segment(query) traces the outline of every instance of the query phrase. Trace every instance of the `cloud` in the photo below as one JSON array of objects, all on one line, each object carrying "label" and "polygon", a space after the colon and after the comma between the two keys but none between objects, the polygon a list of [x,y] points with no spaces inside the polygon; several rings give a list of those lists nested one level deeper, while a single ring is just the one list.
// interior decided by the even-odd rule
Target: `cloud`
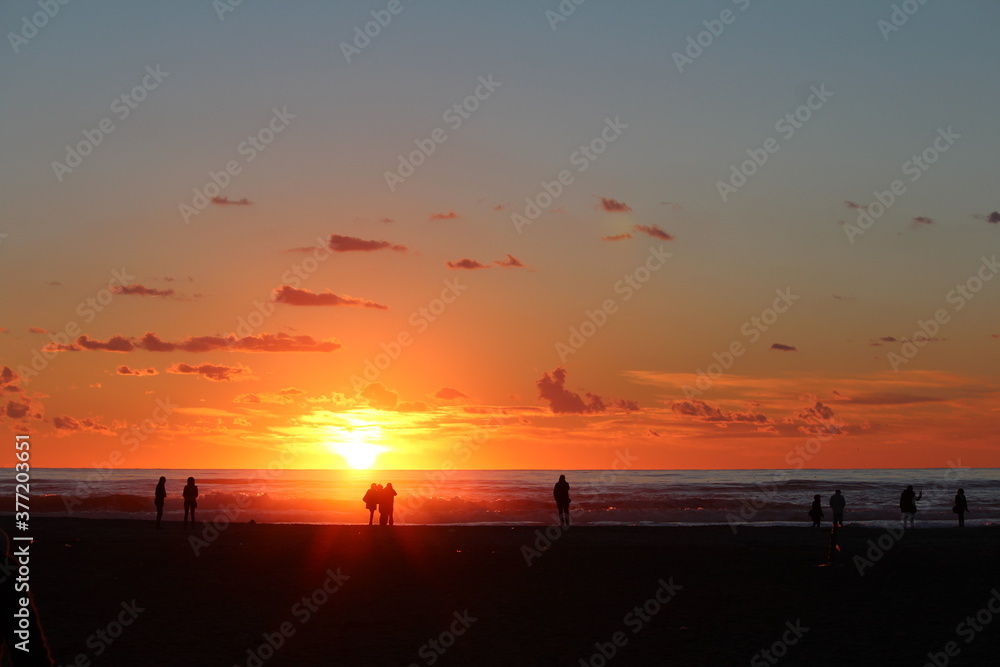
[{"label": "cloud", "polygon": [[451,269],[462,269],[467,270],[486,269],[495,266],[506,268],[524,268],[524,264],[517,258],[508,253],[503,260],[495,260],[489,264],[485,264],[477,260],[464,258],[456,262],[450,261],[446,261],[446,266]]},{"label": "cloud", "polygon": [[216,196],[211,198],[211,203],[214,205],[219,205],[224,206],[228,205],[247,206],[253,204],[246,197],[238,200],[232,200],[227,197],[221,196]]},{"label": "cloud", "polygon": [[240,394],[232,400],[236,403],[261,404],[291,404],[299,397],[306,393],[302,390],[292,387],[288,387],[277,392],[255,393]]},{"label": "cloud", "polygon": [[378,219],[378,222],[386,224],[393,223],[395,222],[395,220],[391,218],[386,217],[382,217]]},{"label": "cloud", "polygon": [[928,217],[922,216],[919,216],[912,218],[912,228],[918,228],[922,225],[929,225],[934,224],[934,220]]},{"label": "cloud", "polygon": [[26,402],[24,403],[13,400],[9,400],[5,409],[5,413],[8,418],[15,419],[22,419],[27,415],[30,409],[30,404]]},{"label": "cloud", "polygon": [[851,201],[845,201],[844,203],[847,208],[852,209],[864,209],[865,207],[858,203]]},{"label": "cloud", "polygon": [[368,401],[370,406],[374,408],[388,410],[396,408],[398,403],[398,394],[388,389],[381,383],[375,383],[367,384],[360,392],[360,396]]},{"label": "cloud", "polygon": [[[387,249],[397,252],[405,253],[409,250],[405,245],[393,244],[387,241],[381,240],[369,240],[348,236],[336,234],[331,234],[328,241],[328,247],[335,252],[369,252]],[[312,247],[301,250],[308,251],[313,251]]]},{"label": "cloud", "polygon": [[69,416],[54,417],[53,423],[60,435],[69,435],[66,433],[89,432],[110,436],[117,435],[116,432],[96,419],[88,418],[77,419]]},{"label": "cloud", "polygon": [[47,333],[47,330],[41,327],[30,326],[32,327],[27,327],[27,331],[34,334],[43,334]]},{"label": "cloud", "polygon": [[622,233],[622,234],[607,236],[602,237],[602,240],[611,242],[624,240],[633,238],[630,233]]},{"label": "cloud", "polygon": [[593,413],[604,412],[606,407],[602,399],[598,396],[587,393],[587,402],[578,394],[565,389],[565,383],[567,372],[564,368],[558,367],[550,374],[546,372],[536,383],[540,398],[548,402],[552,412],[557,414],[572,413]]},{"label": "cloud", "polygon": [[151,376],[158,375],[158,372],[153,366],[146,369],[133,369],[126,365],[120,365],[116,370],[117,375],[130,376]]},{"label": "cloud", "polygon": [[455,389],[448,387],[443,387],[436,392],[435,397],[448,400],[459,398],[468,398],[465,394]]},{"label": "cloud", "polygon": [[752,411],[744,412],[733,411],[725,412],[719,407],[697,399],[671,403],[673,413],[691,418],[696,421],[711,423],[723,428],[731,424],[742,424],[755,425],[759,427],[769,426],[774,424],[773,420],[761,413]]},{"label": "cloud", "polygon": [[675,240],[675,237],[661,229],[656,225],[646,226],[648,225],[640,225],[633,225],[632,229],[652,237],[667,241]]},{"label": "cloud", "polygon": [[982,220],[992,224],[996,224],[1000,223],[1000,211],[994,211],[990,213],[985,215],[973,215],[977,219]]},{"label": "cloud", "polygon": [[608,212],[631,212],[632,208],[623,202],[610,198],[599,197],[599,201],[598,208]]},{"label": "cloud", "polygon": [[110,289],[113,294],[127,295],[150,296],[154,297],[173,296],[175,293],[173,289],[162,290],[155,288],[150,288],[137,283],[133,285],[116,285]]},{"label": "cloud", "polygon": [[185,363],[176,363],[166,369],[167,374],[191,374],[200,375],[211,381],[219,382],[247,380],[252,377],[250,369],[242,365],[230,366],[206,363],[196,366],[192,366]]},{"label": "cloud", "polygon": [[316,340],[307,335],[293,336],[283,332],[275,334],[265,333],[240,337],[231,334],[227,336],[205,336],[189,337],[177,342],[163,341],[156,333],[148,332],[139,340],[116,335],[104,342],[90,339],[85,335],[78,337],[76,342],[68,345],[52,344],[45,346],[46,351],[68,351],[99,350],[121,352],[130,352],[136,350],[143,350],[153,352],[167,352],[178,351],[196,353],[216,351],[245,352],[329,352],[342,348],[341,344],[335,340]]},{"label": "cloud", "polygon": [[524,264],[517,258],[509,254],[506,254],[505,258],[501,260],[495,260],[493,263],[494,265],[506,268],[523,268]]},{"label": "cloud", "polygon": [[490,268],[489,265],[483,264],[481,262],[467,258],[464,258],[456,262],[447,261],[446,266],[451,269],[465,269],[470,270]]},{"label": "cloud", "polygon": [[452,210],[446,212],[436,213],[429,216],[429,220],[442,220],[457,219],[460,217],[457,213]]},{"label": "cloud", "polygon": [[779,343],[775,343],[770,346],[770,349],[775,350],[788,352],[797,351],[797,347]]},{"label": "cloud", "polygon": [[387,306],[368,300],[346,296],[340,296],[329,291],[321,293],[314,293],[306,289],[296,289],[286,284],[273,290],[273,301],[294,306],[352,306],[372,309],[387,310]]}]

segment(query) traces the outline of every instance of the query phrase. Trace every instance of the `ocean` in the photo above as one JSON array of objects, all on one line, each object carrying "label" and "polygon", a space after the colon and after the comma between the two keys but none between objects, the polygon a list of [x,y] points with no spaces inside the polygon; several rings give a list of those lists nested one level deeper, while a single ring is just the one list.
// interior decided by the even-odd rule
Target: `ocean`
[{"label": "ocean", "polygon": [[[890,470],[634,470],[610,471],[468,470],[432,471],[410,470],[264,470],[32,469],[30,515],[93,518],[153,519],[153,490],[160,475],[168,478],[164,519],[179,520],[182,515],[181,491],[188,476],[195,477],[200,490],[197,519],[281,523],[361,524],[369,519],[361,499],[372,482],[392,483],[397,492],[394,521],[398,524],[513,525],[556,523],[552,488],[560,473],[566,474],[571,490],[573,522],[582,525],[808,525],[807,513],[814,493],[822,496],[826,522],[831,518],[827,499],[839,487],[847,500],[845,524],[888,525],[899,522],[898,496],[909,483],[924,494],[918,505],[917,526],[955,525],[951,509],[956,488],[963,487],[969,502],[968,526],[1000,523],[1000,469],[951,468]],[[8,515],[14,511],[14,471],[6,470],[0,482],[0,513]]]}]

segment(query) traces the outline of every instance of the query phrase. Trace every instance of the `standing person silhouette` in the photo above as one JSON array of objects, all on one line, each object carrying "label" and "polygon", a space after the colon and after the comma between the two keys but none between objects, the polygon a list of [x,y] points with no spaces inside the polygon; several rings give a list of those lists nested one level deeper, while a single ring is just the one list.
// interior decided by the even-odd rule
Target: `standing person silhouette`
[{"label": "standing person silhouette", "polygon": [[183,490],[184,506],[184,527],[187,528],[188,515],[190,511],[191,522],[193,527],[195,524],[195,512],[197,505],[197,500],[199,493],[193,477],[188,477],[186,485]]},{"label": "standing person silhouette", "polygon": [[381,516],[386,516],[387,525],[394,525],[394,498],[397,494],[391,483],[387,483],[383,491],[383,510],[384,514],[380,515],[380,522],[381,520]]},{"label": "standing person silhouette", "polygon": [[161,476],[155,488],[154,497],[154,502],[156,509],[156,528],[160,529],[160,525],[162,517],[166,492],[165,488],[166,478]]},{"label": "standing person silhouette", "polygon": [[366,492],[363,498],[366,508],[370,512],[369,525],[373,525],[374,513],[378,506],[378,489],[376,483],[372,483],[370,488]]},{"label": "standing person silhouette", "polygon": [[376,488],[376,493],[375,495],[377,503],[377,508],[379,512],[379,525],[387,525],[388,515],[388,511],[386,505],[386,496],[384,487],[379,483]]},{"label": "standing person silhouette", "polygon": [[569,491],[570,487],[564,475],[560,475],[558,482],[554,485],[553,494],[557,507],[560,522],[560,526],[569,526],[570,522],[569,507],[571,500],[569,496]]},{"label": "standing person silhouette", "polygon": [[917,511],[916,502],[922,498],[922,491],[918,494],[914,492],[912,484],[908,486],[902,493],[900,497],[899,506],[902,513],[903,523],[904,530],[906,528],[907,520],[909,520],[910,527],[914,528],[915,515]]},{"label": "standing person silhouette", "polygon": [[813,524],[813,527],[820,527],[821,520],[824,516],[821,505],[821,497],[819,494],[815,494],[814,499],[808,514],[812,520]]},{"label": "standing person silhouette", "polygon": [[846,504],[846,500],[838,488],[829,500],[829,505],[832,511],[834,527],[843,527],[843,515]]},{"label": "standing person silhouette", "polygon": [[963,489],[959,488],[955,497],[955,503],[952,511],[957,514],[960,529],[964,527],[964,515],[968,510],[968,504]]}]

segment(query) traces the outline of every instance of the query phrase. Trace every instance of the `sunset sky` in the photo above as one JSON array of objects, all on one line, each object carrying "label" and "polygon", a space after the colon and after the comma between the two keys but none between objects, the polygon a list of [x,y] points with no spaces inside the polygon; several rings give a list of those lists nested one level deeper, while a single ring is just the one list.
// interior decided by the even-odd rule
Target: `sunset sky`
[{"label": "sunset sky", "polygon": [[416,2],[68,3],[48,18],[34,1],[14,0],[2,5],[0,251],[4,288],[0,346],[3,420],[11,433],[31,433],[35,467],[259,468],[280,460],[294,468],[609,468],[626,458],[632,468],[1000,467],[1000,264],[1000,222],[996,2],[905,3],[912,16],[886,2],[586,2],[564,17],[557,2]]}]

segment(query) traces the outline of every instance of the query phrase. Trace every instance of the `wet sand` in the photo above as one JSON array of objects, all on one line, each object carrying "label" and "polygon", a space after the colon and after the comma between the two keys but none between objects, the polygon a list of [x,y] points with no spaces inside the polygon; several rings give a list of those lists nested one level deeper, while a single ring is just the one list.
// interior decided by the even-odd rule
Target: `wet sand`
[{"label": "wet sand", "polygon": [[[741,527],[735,535],[729,527],[575,527],[556,537],[548,548],[535,527],[231,525],[206,542],[191,542],[211,535],[167,522],[159,532],[147,521],[33,519],[31,583],[49,643],[58,664],[129,665],[605,665],[924,665],[932,651],[951,665],[992,665],[1000,648],[1000,615],[983,612],[1000,582],[1000,528],[916,529],[895,540],[882,529],[848,525],[841,531],[841,562],[827,567],[828,532],[807,528]],[[854,557],[879,556],[860,575]],[[978,628],[959,626],[970,615]],[[881,537],[884,553],[870,549]]]}]

